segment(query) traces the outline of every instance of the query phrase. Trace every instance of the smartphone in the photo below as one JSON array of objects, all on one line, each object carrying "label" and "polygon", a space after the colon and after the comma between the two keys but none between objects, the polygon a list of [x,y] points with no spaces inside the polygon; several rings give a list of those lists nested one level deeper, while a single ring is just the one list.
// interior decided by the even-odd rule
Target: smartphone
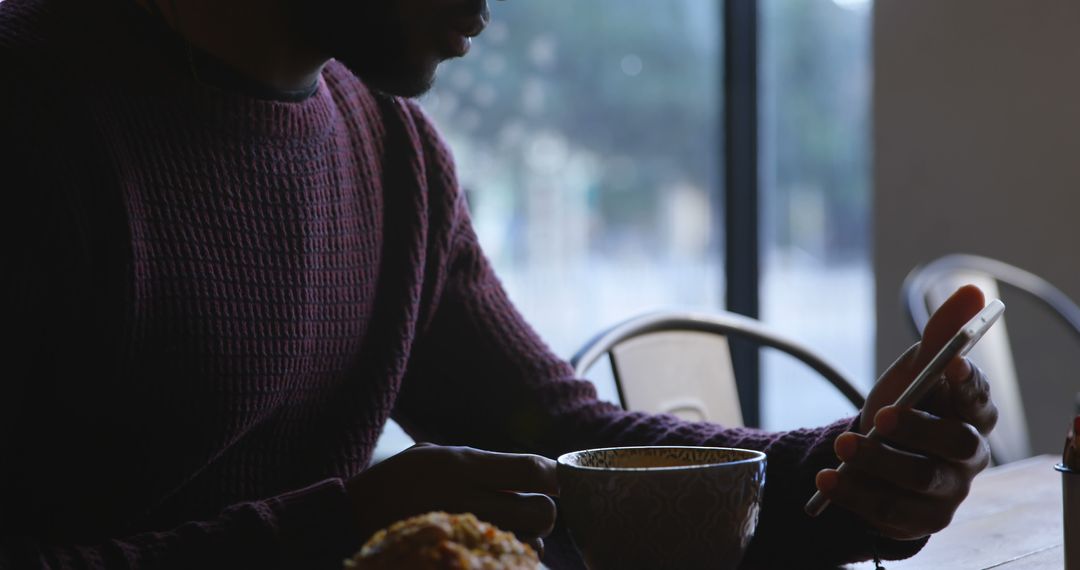
[{"label": "smartphone", "polygon": [[[1001,301],[995,299],[962,327],[929,362],[919,373],[908,387],[892,405],[903,408],[913,408],[937,386],[948,365],[955,357],[964,357],[985,334],[1004,312],[1005,306]],[[822,513],[830,502],[819,490],[813,495],[804,508],[808,515],[815,517]],[[871,439],[877,439],[876,429],[872,428],[865,436]],[[846,463],[841,463],[837,470],[841,472],[846,471]]]}]

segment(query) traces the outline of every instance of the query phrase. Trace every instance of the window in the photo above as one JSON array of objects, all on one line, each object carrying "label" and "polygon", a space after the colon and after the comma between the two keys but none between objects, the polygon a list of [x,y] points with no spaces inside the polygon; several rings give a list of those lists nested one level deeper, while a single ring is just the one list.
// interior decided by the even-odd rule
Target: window
[{"label": "window", "polygon": [[[452,146],[480,239],[515,304],[558,354],[567,357],[598,330],[649,308],[720,309],[724,304],[723,222],[720,216],[723,180],[722,0],[591,0],[587,2],[513,2],[493,4],[493,22],[466,58],[444,64],[435,88],[421,101]],[[758,2],[759,178],[762,319],[824,354],[866,388],[873,377],[873,296],[869,257],[869,0],[763,0]],[[850,405],[810,371],[782,356],[764,352],[762,372],[762,422],[771,430],[822,424],[851,413]],[[599,378],[601,397],[616,399],[609,379]]]},{"label": "window", "polygon": [[[759,100],[761,237],[761,318],[773,327],[803,341],[847,373],[860,389],[868,390],[874,378],[874,296],[870,239],[871,194],[870,167],[871,3],[867,0],[762,0],[760,6]],[[765,427],[776,429],[821,425],[852,413],[851,405],[810,370],[785,357],[765,351],[762,366],[762,420]]]},{"label": "window", "polygon": [[421,101],[452,146],[480,239],[515,304],[559,355],[566,357],[602,328],[649,308],[683,307],[708,310],[720,307],[723,291],[716,201],[721,177],[720,124],[720,19],[718,2],[697,0],[590,0],[586,2],[524,1],[493,4],[493,22],[466,58],[444,64],[434,90]]}]

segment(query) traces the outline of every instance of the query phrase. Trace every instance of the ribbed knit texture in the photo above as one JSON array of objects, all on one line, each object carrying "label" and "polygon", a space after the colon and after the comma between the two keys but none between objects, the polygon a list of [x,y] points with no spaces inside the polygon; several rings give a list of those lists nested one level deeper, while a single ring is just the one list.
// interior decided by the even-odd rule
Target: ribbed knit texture
[{"label": "ribbed knit texture", "polygon": [[[0,4],[0,180],[5,200],[5,310],[13,338],[3,346],[8,373],[0,381],[0,568],[334,568],[360,544],[342,482],[365,469],[380,431],[391,414],[416,436],[433,442],[548,454],[601,445],[668,443],[721,445],[762,449],[770,454],[764,512],[747,563],[769,566],[866,559],[873,549],[867,528],[839,508],[814,521],[800,512],[817,470],[835,463],[830,444],[853,420],[818,429],[775,434],[627,413],[596,400],[592,385],[574,379],[514,310],[480,249],[455,179],[452,160],[425,116],[411,102],[374,95],[336,62],[325,67],[316,95],[295,104],[258,100],[203,85],[168,63],[120,5],[80,0],[7,0]],[[923,543],[882,543],[882,555],[909,556]]]}]

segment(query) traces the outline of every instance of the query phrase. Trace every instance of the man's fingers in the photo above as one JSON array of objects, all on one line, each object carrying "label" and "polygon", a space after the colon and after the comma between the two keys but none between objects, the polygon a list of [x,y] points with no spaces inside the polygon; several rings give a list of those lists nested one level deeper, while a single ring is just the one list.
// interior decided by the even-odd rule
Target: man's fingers
[{"label": "man's fingers", "polygon": [[530,540],[549,535],[553,528],[556,520],[556,505],[550,497],[540,494],[527,494],[496,492],[475,492],[456,505],[462,512],[471,512],[479,518],[500,528],[512,532],[521,540]]},{"label": "man's fingers", "polygon": [[935,354],[941,350],[953,335],[985,306],[985,299],[982,291],[973,285],[967,285],[960,288],[936,310],[925,327],[917,356],[913,359],[913,369],[918,370],[925,366]]},{"label": "man's fingers", "polygon": [[552,460],[538,455],[501,453],[471,449],[466,449],[463,454],[469,473],[477,487],[485,490],[506,491],[525,493],[540,493],[553,496],[558,496],[558,487],[556,471],[556,463]]},{"label": "man's fingers", "polygon": [[998,410],[991,398],[989,383],[984,373],[977,367],[962,359],[966,367],[950,368],[946,375],[950,390],[950,398],[953,412],[960,419],[976,427],[979,432],[985,435],[990,433],[996,424],[998,417]]},{"label": "man's fingers", "polygon": [[950,418],[941,418],[919,410],[897,408],[892,406],[881,409],[875,418],[875,428],[880,437],[890,444],[906,450],[939,458],[954,462],[973,462],[980,465],[988,455],[985,441],[973,426],[962,421]]},{"label": "man's fingers", "polygon": [[974,366],[966,357],[955,357],[947,366],[944,374],[947,379],[954,383],[960,382],[968,379],[973,373]]},{"label": "man's fingers", "polygon": [[966,489],[960,488],[964,480],[960,475],[946,471],[951,464],[938,462],[924,456],[896,449],[880,441],[872,440],[858,434],[848,433],[836,438],[835,447],[837,455],[852,469],[858,470],[903,489],[921,494],[944,497],[957,493],[966,494]]},{"label": "man's fingers", "polygon": [[834,503],[851,511],[890,537],[902,540],[912,540],[938,532],[950,523],[954,507],[945,502],[902,489],[854,469],[846,469],[845,471],[825,470],[819,473],[817,479],[818,488]]},{"label": "man's fingers", "polygon": [[557,495],[556,462],[538,455],[501,453],[465,447],[454,448],[435,448],[441,451],[449,451],[450,462],[445,465],[453,474],[462,489],[449,495],[447,510],[454,512],[471,512],[481,519],[511,532],[526,540],[548,535],[555,524],[556,506],[550,495]]},{"label": "man's fingers", "polygon": [[888,368],[886,373],[879,381],[877,386],[875,386],[876,396],[885,402],[894,402],[903,392],[912,380],[914,372],[914,363],[920,350],[920,343],[916,343],[910,347]]}]

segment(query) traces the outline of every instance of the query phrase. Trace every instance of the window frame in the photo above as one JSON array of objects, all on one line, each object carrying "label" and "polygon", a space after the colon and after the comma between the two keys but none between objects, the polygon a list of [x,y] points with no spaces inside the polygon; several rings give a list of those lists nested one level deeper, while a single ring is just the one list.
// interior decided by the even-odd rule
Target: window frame
[{"label": "window frame", "polygon": [[[760,318],[760,245],[759,184],[758,47],[759,21],[758,0],[723,0],[723,40],[722,103],[723,131],[722,142],[724,181],[721,219],[725,221],[724,237],[725,309],[753,318]],[[731,339],[732,360],[745,424],[757,428],[761,423],[760,349],[749,342]]]}]

